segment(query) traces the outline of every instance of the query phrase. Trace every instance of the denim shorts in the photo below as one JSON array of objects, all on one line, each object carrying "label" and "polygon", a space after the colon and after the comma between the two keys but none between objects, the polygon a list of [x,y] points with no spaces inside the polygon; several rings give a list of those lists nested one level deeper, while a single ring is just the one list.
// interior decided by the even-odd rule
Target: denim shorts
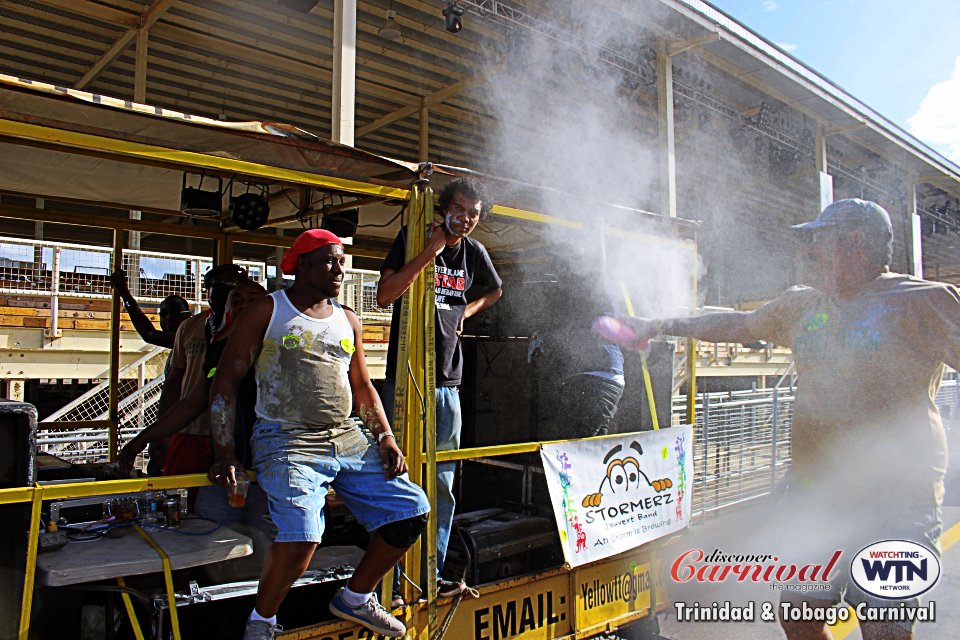
[{"label": "denim shorts", "polygon": [[259,422],[254,427],[252,439],[253,467],[257,474],[257,481],[269,497],[270,514],[278,529],[277,542],[320,542],[324,528],[324,508],[328,487],[332,487],[361,525],[369,532],[387,524],[425,514],[431,511],[424,492],[404,475],[387,480],[378,448],[370,437],[355,426],[336,438],[317,437],[308,430],[291,430],[275,423]]}]

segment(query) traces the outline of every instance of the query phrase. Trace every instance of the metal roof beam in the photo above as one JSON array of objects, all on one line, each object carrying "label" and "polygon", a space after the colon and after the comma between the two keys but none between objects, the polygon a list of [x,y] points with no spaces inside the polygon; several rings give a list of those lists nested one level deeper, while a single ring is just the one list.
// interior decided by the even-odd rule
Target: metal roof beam
[{"label": "metal roof beam", "polygon": [[93,19],[129,28],[139,27],[141,18],[135,14],[86,1],[70,0],[40,0],[42,4],[57,8],[71,13],[81,15]]},{"label": "metal roof beam", "polygon": [[720,31],[714,31],[703,36],[673,43],[668,48],[668,55],[672,57],[689,50],[721,39]]},{"label": "metal roof beam", "polygon": [[[121,55],[134,38],[138,38],[138,68],[140,65],[140,43],[143,43],[143,58],[144,84],[142,93],[145,93],[145,80],[146,64],[145,60],[146,38],[145,34],[162,15],[177,0],[154,0],[148,8],[137,19],[137,26],[126,30],[91,68],[87,71],[74,87],[76,89],[82,89],[95,79],[101,72]],[[70,6],[63,8],[83,14],[82,10],[87,4],[74,3],[65,3]],[[142,35],[137,36],[140,31]]]},{"label": "metal roof beam", "polygon": [[482,82],[484,76],[482,74],[465,79],[425,96],[422,102],[398,109],[379,118],[373,122],[356,130],[356,137],[358,138],[419,112],[423,106],[429,107],[443,102],[452,97],[460,94],[476,86]]}]

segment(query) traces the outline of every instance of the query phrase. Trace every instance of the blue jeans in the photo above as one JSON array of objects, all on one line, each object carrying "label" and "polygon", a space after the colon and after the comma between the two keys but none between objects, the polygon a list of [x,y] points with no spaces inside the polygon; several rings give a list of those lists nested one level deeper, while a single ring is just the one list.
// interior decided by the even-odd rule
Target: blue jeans
[{"label": "blue jeans", "polygon": [[252,444],[257,481],[269,498],[270,515],[278,529],[277,542],[320,542],[325,525],[323,512],[328,486],[332,486],[355,518],[368,531],[374,531],[384,525],[429,513],[429,506],[422,490],[410,481],[406,473],[391,479],[386,478],[378,448],[372,439],[355,427],[338,439],[314,438],[306,428],[298,434],[285,431],[277,424],[259,420],[254,429]]},{"label": "blue jeans", "polygon": [[[447,553],[455,508],[455,498],[453,494],[453,488],[457,467],[456,461],[437,464],[437,502],[434,517],[437,523],[437,564],[438,574],[442,571]],[[454,450],[460,448],[462,417],[458,387],[437,387],[436,392],[436,416],[437,450]],[[395,381],[388,378],[384,381],[381,398],[388,420],[392,422],[395,390]]]},{"label": "blue jeans", "polygon": [[[435,515],[437,522],[437,567],[439,572],[443,569],[449,543],[455,507],[455,498],[453,494],[453,488],[458,462],[437,463],[437,502]],[[436,392],[436,415],[437,451],[460,449],[462,417],[459,393],[457,387],[437,387]]]}]

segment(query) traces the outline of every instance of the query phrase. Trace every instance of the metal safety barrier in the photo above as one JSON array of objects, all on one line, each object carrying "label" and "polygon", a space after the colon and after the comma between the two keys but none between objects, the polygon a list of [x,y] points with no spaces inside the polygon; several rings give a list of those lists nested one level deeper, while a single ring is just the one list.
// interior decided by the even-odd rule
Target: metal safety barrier
[{"label": "metal safety barrier", "polygon": [[[775,389],[760,389],[731,392],[698,394],[696,403],[695,438],[693,453],[694,476],[693,499],[693,519],[701,519],[709,513],[767,495],[785,474],[792,459],[790,442],[796,387],[788,386]],[[954,371],[944,375],[936,400],[946,425],[950,428],[960,414],[960,384]],[[673,402],[674,425],[684,416],[686,400],[685,396],[675,396]]]},{"label": "metal safety barrier", "polygon": [[[0,294],[45,295],[63,297],[108,298],[112,293],[109,279],[112,265],[112,248],[4,237],[0,237]],[[123,251],[123,267],[127,274],[129,288],[133,296],[142,302],[157,304],[169,295],[178,295],[184,298],[197,310],[204,305],[203,274],[212,267],[212,260],[207,257],[132,250]],[[247,270],[250,278],[265,286],[267,277],[266,264],[262,262],[238,260],[234,263]]]}]

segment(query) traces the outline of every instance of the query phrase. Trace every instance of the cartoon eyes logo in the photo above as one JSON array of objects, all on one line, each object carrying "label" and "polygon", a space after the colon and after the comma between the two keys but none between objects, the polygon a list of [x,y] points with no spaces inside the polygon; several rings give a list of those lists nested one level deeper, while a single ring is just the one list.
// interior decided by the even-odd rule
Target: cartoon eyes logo
[{"label": "cartoon eyes logo", "polygon": [[294,334],[289,334],[282,337],[282,344],[283,348],[288,350],[295,349],[299,347],[301,342],[300,337]]},{"label": "cartoon eyes logo", "polygon": [[[668,478],[651,481],[641,469],[637,457],[630,455],[620,458],[614,458],[622,449],[622,445],[617,445],[606,454],[604,461],[607,466],[607,471],[596,493],[589,494],[581,501],[584,507],[597,507],[601,504],[605,488],[613,496],[626,494],[639,489],[644,486],[650,486],[658,493],[672,487],[672,481]],[[637,452],[637,456],[643,455],[643,451],[639,443],[635,441],[629,447]]]}]

